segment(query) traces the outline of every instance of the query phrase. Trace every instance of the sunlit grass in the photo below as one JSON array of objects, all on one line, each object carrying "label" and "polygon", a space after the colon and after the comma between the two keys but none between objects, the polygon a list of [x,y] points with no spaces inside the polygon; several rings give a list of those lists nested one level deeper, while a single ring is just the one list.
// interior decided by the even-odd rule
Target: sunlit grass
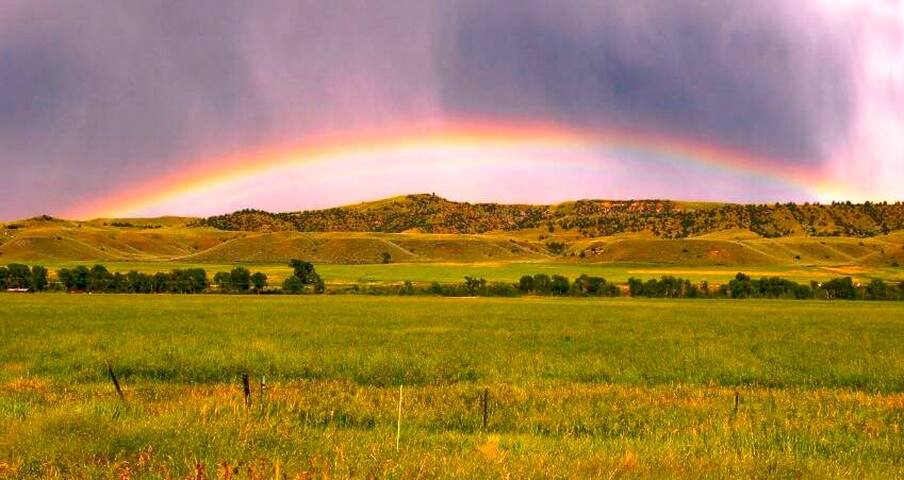
[{"label": "sunlit grass", "polygon": [[[274,478],[276,474],[294,478],[444,478],[755,477],[901,477],[904,467],[904,304],[867,302],[392,298],[352,297],[53,295],[0,295],[0,478]],[[401,450],[395,451],[398,384],[404,384]],[[111,362],[122,383],[126,401],[120,402],[107,376],[105,362]],[[246,407],[239,379],[242,372],[251,374],[252,399]],[[479,393],[489,389],[489,423],[483,430]]]}]

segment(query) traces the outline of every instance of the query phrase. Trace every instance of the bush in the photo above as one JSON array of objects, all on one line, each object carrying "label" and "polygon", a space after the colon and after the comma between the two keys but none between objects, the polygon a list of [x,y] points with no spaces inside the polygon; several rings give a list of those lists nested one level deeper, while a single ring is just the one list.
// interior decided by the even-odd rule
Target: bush
[{"label": "bush", "polygon": [[304,290],[305,286],[301,279],[294,275],[293,275],[286,278],[283,282],[282,287],[282,292],[290,294],[301,294]]}]

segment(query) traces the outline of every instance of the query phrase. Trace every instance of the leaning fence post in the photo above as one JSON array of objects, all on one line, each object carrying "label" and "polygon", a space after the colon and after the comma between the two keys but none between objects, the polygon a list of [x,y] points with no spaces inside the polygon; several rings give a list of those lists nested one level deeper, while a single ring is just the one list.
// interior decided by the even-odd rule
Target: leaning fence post
[{"label": "leaning fence post", "polygon": [[735,416],[738,413],[740,401],[740,396],[739,391],[735,390],[734,403],[734,412]]},{"label": "leaning fence post", "polygon": [[116,391],[121,401],[125,401],[123,393],[119,382],[112,368],[110,362],[106,362],[108,373],[114,385]]},{"label": "leaning fence post", "polygon": [[246,406],[250,405],[251,399],[251,393],[248,373],[242,373],[241,377],[243,388],[244,397]]}]

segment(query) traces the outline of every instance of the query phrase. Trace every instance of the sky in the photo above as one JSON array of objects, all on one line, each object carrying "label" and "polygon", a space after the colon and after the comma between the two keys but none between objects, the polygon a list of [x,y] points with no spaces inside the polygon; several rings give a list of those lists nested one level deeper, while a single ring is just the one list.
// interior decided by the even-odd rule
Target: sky
[{"label": "sky", "polygon": [[0,4],[0,164],[6,196],[0,204],[0,221],[42,214],[75,218],[106,216],[209,215],[247,208],[287,211],[326,207],[402,194],[432,192],[455,200],[542,203],[582,198],[658,198],[747,202],[859,200],[904,200],[904,0],[629,0],[256,0],[130,1],[6,0]]}]

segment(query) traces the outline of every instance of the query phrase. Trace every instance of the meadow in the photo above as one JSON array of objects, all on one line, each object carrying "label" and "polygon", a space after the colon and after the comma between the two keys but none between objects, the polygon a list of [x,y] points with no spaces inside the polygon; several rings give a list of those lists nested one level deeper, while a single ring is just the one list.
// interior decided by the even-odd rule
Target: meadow
[{"label": "meadow", "polygon": [[[324,296],[0,295],[0,478],[655,478],[681,476],[699,478],[901,478],[904,465],[904,306],[894,302],[862,302],[588,299],[469,299]],[[108,376],[108,363],[121,382],[124,400],[119,398]],[[245,402],[240,377],[250,375],[250,405]],[[397,432],[399,386],[402,390],[401,427]],[[487,392],[487,423],[483,425],[482,395]]]}]

